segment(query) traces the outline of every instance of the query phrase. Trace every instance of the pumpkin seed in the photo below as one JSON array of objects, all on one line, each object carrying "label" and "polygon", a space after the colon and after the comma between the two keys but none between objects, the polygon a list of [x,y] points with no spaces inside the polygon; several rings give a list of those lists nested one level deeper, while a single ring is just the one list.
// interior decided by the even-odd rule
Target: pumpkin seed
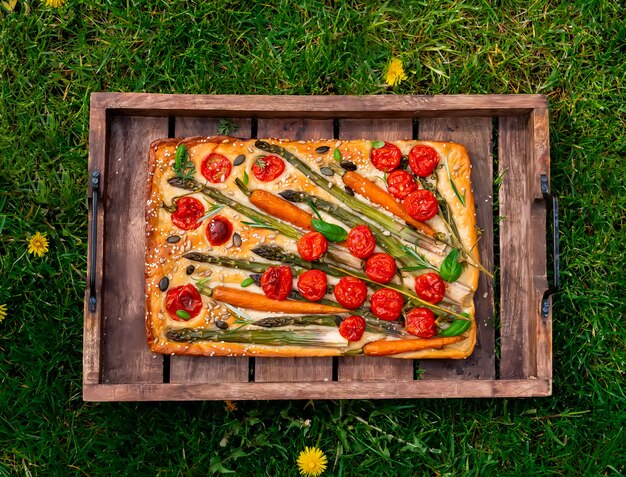
[{"label": "pumpkin seed", "polygon": [[245,161],[246,157],[244,154],[237,156],[234,160],[233,164],[234,166],[238,166],[242,164]]},{"label": "pumpkin seed", "polygon": [[181,239],[181,237],[177,235],[173,235],[171,236],[170,236],[165,240],[169,243],[173,244],[179,242]]},{"label": "pumpkin seed", "polygon": [[224,330],[228,329],[229,326],[227,322],[226,322],[222,320],[219,319],[215,320],[215,325],[220,329]]},{"label": "pumpkin seed", "polygon": [[342,160],[340,163],[340,165],[344,170],[349,171],[356,171],[357,168],[356,164],[351,161],[347,160]]},{"label": "pumpkin seed", "polygon": [[235,247],[239,247],[242,245],[242,241],[241,237],[238,233],[234,233],[233,236],[232,242]]},{"label": "pumpkin seed", "polygon": [[189,265],[186,269],[186,274],[189,275],[193,274],[195,270],[195,266],[193,265]]},{"label": "pumpkin seed", "polygon": [[317,148],[316,147],[315,152],[318,154],[323,154],[327,153],[330,149],[330,147],[328,146],[321,146]]},{"label": "pumpkin seed", "polygon": [[320,172],[324,175],[329,176],[329,177],[334,175],[334,171],[331,168],[327,167],[322,167],[321,169],[320,167]]},{"label": "pumpkin seed", "polygon": [[168,289],[169,285],[169,278],[166,276],[165,276],[160,280],[159,285],[159,289],[164,292],[165,291]]},{"label": "pumpkin seed", "polygon": [[353,190],[354,189],[352,189],[348,186],[344,186],[344,188],[346,192],[347,193],[352,196],[356,195],[355,194]]}]

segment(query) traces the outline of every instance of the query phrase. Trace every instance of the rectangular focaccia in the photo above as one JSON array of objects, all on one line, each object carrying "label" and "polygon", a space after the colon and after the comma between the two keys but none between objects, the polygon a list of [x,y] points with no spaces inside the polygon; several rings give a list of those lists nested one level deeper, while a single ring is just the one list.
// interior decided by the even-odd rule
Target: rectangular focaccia
[{"label": "rectangular focaccia", "polygon": [[148,345],[153,352],[184,355],[296,357],[313,356],[364,355],[403,358],[464,358],[471,354],[477,339],[473,297],[477,287],[479,270],[474,200],[470,180],[470,160],[464,146],[450,142],[346,140],[295,141],[275,139],[245,139],[217,136],[157,140],[150,146],[146,217],[146,324]]}]

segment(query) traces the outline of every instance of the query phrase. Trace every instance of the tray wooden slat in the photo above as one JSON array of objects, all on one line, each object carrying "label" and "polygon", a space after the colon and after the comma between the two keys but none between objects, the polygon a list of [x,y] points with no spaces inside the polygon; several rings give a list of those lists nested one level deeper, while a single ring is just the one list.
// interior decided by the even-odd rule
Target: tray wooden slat
[{"label": "tray wooden slat", "polygon": [[[359,356],[361,357],[339,357],[338,362],[338,381],[362,381],[386,379],[390,381],[410,381],[414,379],[414,360]],[[339,138],[344,139],[398,140],[405,139],[411,139],[413,127],[411,119],[360,119],[356,120],[340,120],[339,125]]]},{"label": "tray wooden slat", "polygon": [[[249,377],[249,359],[244,357],[207,357],[179,356],[173,355],[170,359],[169,377],[171,383],[237,382],[247,382]],[[219,119],[213,118],[183,117],[176,117],[174,125],[174,133],[175,137],[209,136],[218,134]],[[239,126],[238,130],[232,134],[244,137],[249,137],[251,130],[251,122],[249,118],[230,119]]]},{"label": "tray wooden slat", "polygon": [[[468,118],[446,118],[422,119],[419,123],[419,139],[438,141],[452,141],[466,146],[472,162],[472,184],[476,208],[477,224],[484,232],[478,244],[481,262],[486,269],[492,271],[494,262],[493,239],[493,185],[492,135],[493,127],[491,118],[470,117]],[[424,371],[419,379],[495,379],[495,347],[493,279],[481,273],[475,299],[477,327],[477,342],[473,354],[465,360],[422,360],[419,367]]]},{"label": "tray wooden slat", "polygon": [[104,206],[108,219],[105,225],[106,245],[104,252],[103,288],[107,294],[102,305],[103,321],[103,379],[105,383],[157,383],[163,380],[163,357],[148,350],[146,343],[144,274],[145,252],[145,185],[147,177],[147,151],[152,141],[168,135],[168,118],[118,116],[111,120],[107,171],[108,181],[104,199]]},{"label": "tray wooden slat", "polygon": [[[255,358],[255,382],[262,382],[331,381],[333,373],[333,358],[319,357],[321,358]],[[274,119],[258,119],[257,137],[264,138],[268,137],[301,140],[327,138],[333,138],[333,122],[329,120]]]}]

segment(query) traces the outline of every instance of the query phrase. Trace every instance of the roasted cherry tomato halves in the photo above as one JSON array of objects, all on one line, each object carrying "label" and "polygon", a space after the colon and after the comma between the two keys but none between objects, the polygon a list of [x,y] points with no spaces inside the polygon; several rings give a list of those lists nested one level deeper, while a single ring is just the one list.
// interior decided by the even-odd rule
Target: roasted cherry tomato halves
[{"label": "roasted cherry tomato halves", "polygon": [[222,183],[227,179],[231,172],[232,166],[229,160],[223,155],[216,153],[210,153],[203,161],[201,165],[201,173],[210,183]]},{"label": "roasted cherry tomato halves", "polygon": [[427,177],[432,174],[439,161],[438,153],[431,147],[423,145],[417,145],[412,148],[409,154],[409,164],[412,171],[419,177]]},{"label": "roasted cherry tomato halves", "polygon": [[438,203],[436,198],[433,193],[425,189],[421,189],[411,193],[404,199],[403,204],[405,210],[410,216],[419,221],[425,221],[431,219],[437,214],[438,208]]},{"label": "roasted cherry tomato halves", "polygon": [[437,331],[434,313],[429,308],[417,307],[419,308],[414,308],[408,311],[406,315],[406,331],[409,333],[422,338],[429,338],[434,337]]},{"label": "roasted cherry tomato halves", "polygon": [[277,300],[285,300],[292,290],[292,273],[290,267],[284,265],[282,266],[270,266],[263,274],[261,278],[261,287],[266,296],[269,298]]},{"label": "roasted cherry tomato halves", "polygon": [[374,237],[370,229],[365,225],[358,225],[349,231],[347,241],[347,245],[350,252],[357,258],[364,259],[370,256],[373,252],[376,246]]},{"label": "roasted cherry tomato halves", "polygon": [[365,302],[367,295],[367,287],[364,281],[353,277],[342,277],[334,288],[334,295],[338,303],[343,307],[347,309],[355,309],[360,307]]},{"label": "roasted cherry tomato halves", "polygon": [[404,200],[408,194],[417,190],[417,184],[413,178],[413,176],[406,171],[394,171],[387,176],[387,189],[391,195],[397,199]]},{"label": "roasted cherry tomato halves", "polygon": [[365,321],[362,317],[353,315],[354,316],[350,316],[343,320],[339,327],[339,331],[340,335],[349,341],[353,342],[358,341],[361,339],[364,333],[366,325]]},{"label": "roasted cherry tomato halves", "polygon": [[377,148],[373,148],[371,151],[370,158],[373,165],[378,169],[384,172],[389,172],[397,168],[401,162],[402,156],[401,150],[395,145],[391,143],[385,142],[383,147]]},{"label": "roasted cherry tomato halves", "polygon": [[305,272],[298,277],[297,286],[299,293],[308,300],[313,302],[321,300],[325,295],[327,291],[327,274],[320,270],[314,269]]},{"label": "roasted cherry tomato halves", "polygon": [[172,223],[181,229],[186,230],[193,230],[198,228],[201,224],[198,220],[204,215],[205,211],[204,207],[200,201],[191,197],[183,197],[176,202],[177,209],[171,216]]},{"label": "roasted cherry tomato halves", "polygon": [[404,304],[404,300],[402,296],[398,291],[389,289],[379,289],[373,293],[370,299],[370,308],[373,314],[380,319],[387,321],[393,321],[400,317]]},{"label": "roasted cherry tomato halves", "polygon": [[365,269],[366,274],[370,279],[379,283],[389,283],[393,278],[396,272],[396,263],[392,256],[385,253],[378,253],[369,257],[366,262]]},{"label": "roasted cherry tomato halves", "polygon": [[309,261],[313,261],[319,259],[327,250],[327,246],[328,246],[326,238],[319,232],[313,231],[307,233],[298,240],[297,247],[298,252],[303,259]]},{"label": "roasted cherry tomato halves", "polygon": [[265,155],[267,156],[262,156],[255,159],[252,169],[253,176],[263,182],[269,182],[279,177],[285,171],[285,165],[282,159],[273,155]]},{"label": "roasted cherry tomato halves", "polygon": [[415,280],[415,291],[419,298],[430,303],[435,304],[441,302],[445,294],[446,289],[444,281],[437,273],[430,272],[418,276]]},{"label": "roasted cherry tomato halves", "polygon": [[177,321],[186,321],[184,318],[176,314],[177,311],[183,311],[182,315],[187,314],[190,320],[199,314],[202,308],[202,300],[198,291],[194,285],[190,284],[184,285],[168,290],[166,297],[166,309],[171,317],[173,319]]},{"label": "roasted cherry tomato halves", "polygon": [[211,245],[216,246],[222,245],[229,240],[233,231],[233,226],[227,218],[218,215],[212,218],[207,226],[206,235]]}]

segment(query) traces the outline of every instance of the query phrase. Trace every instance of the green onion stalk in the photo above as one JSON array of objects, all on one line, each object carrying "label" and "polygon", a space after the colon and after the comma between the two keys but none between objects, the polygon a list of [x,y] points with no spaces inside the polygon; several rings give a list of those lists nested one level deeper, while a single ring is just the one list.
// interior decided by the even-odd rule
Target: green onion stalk
[{"label": "green onion stalk", "polygon": [[166,332],[166,337],[170,340],[180,342],[213,341],[235,343],[244,343],[279,346],[284,345],[314,346],[332,348],[343,348],[348,346],[348,341],[340,336],[337,330],[333,330],[329,333],[323,333],[318,330],[230,330],[222,331],[203,329],[184,328],[182,329],[171,329]]}]

